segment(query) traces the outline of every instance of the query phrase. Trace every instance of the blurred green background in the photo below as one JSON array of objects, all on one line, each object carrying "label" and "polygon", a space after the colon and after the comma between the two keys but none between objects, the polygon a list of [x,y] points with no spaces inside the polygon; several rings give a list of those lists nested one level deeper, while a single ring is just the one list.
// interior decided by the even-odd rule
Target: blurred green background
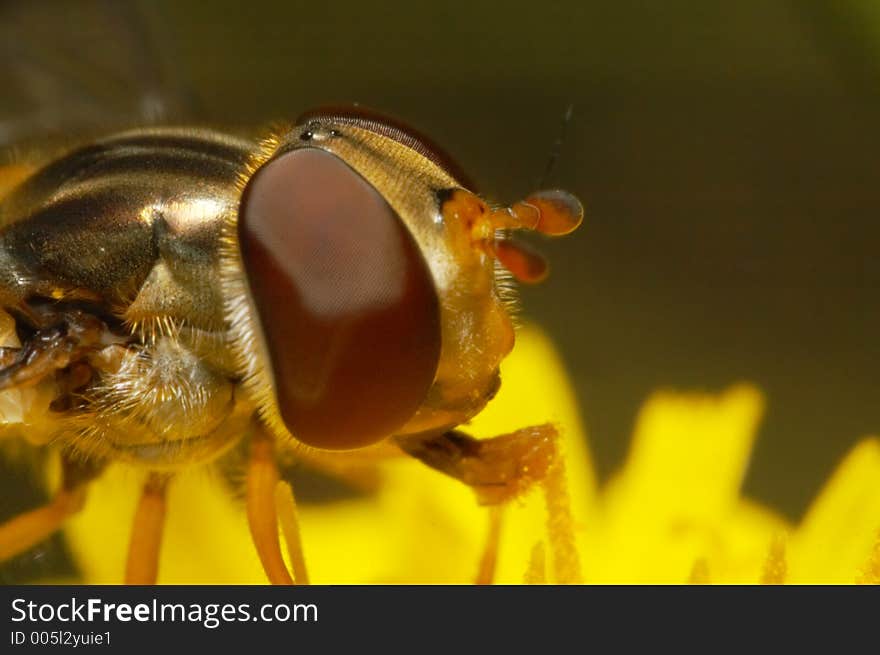
[{"label": "blurred green background", "polygon": [[767,393],[768,409],[746,484],[747,492],[796,518],[840,457],[858,436],[880,432],[880,383],[878,379],[880,184],[878,179],[880,3],[839,1],[681,1],[585,0],[499,3],[452,0],[436,3],[167,1],[154,7],[153,17],[168,28],[167,53],[176,73],[186,79],[205,115],[220,122],[243,123],[293,115],[314,104],[358,101],[406,119],[447,147],[489,194],[510,201],[533,189],[547,165],[568,104],[575,105],[549,183],[578,193],[589,210],[584,227],[572,237],[542,244],[554,270],[548,283],[523,291],[525,315],[541,322],[559,344],[577,387],[601,475],[609,474],[625,454],[638,406],[658,386],[717,390],[737,380],[753,380]]},{"label": "blurred green background", "polygon": [[[547,184],[576,192],[588,207],[584,227],[571,237],[541,244],[553,267],[549,282],[523,291],[524,315],[541,323],[557,342],[574,379],[601,476],[606,476],[623,460],[639,405],[657,387],[718,390],[738,380],[754,381],[765,391],[769,404],[745,487],[748,493],[797,519],[841,455],[859,436],[880,432],[880,383],[878,377],[880,190],[877,156],[880,139],[880,4],[874,0],[766,0],[688,1],[580,0],[506,3],[448,0],[438,3],[161,0],[135,3],[160,56],[162,68],[207,121],[238,126],[291,117],[316,104],[359,102],[402,118],[444,145],[489,195],[509,202],[534,189],[555,149],[559,156]],[[90,30],[88,14],[66,21],[65,30]],[[567,106],[575,108],[557,149]]]}]

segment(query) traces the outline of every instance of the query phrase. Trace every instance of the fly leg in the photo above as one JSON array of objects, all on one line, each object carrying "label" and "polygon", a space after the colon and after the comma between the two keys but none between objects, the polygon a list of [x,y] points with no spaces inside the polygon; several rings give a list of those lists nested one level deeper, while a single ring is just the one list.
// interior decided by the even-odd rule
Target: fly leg
[{"label": "fly leg", "polygon": [[126,568],[125,584],[153,585],[157,582],[160,550],[166,511],[166,492],[170,476],[166,474],[154,472],[148,475],[136,512],[131,535]]},{"label": "fly leg", "polygon": [[504,505],[491,505],[488,509],[488,524],[487,535],[478,567],[478,571],[475,580],[476,585],[490,585],[494,579],[499,550],[503,510]]},{"label": "fly leg", "polygon": [[309,581],[300,534],[298,513],[291,485],[284,481],[279,481],[276,487],[276,500],[278,512],[283,534],[284,534],[293,575],[294,582],[299,585],[308,585]]},{"label": "fly leg", "polygon": [[61,528],[65,520],[76,513],[84,506],[87,484],[101,472],[104,464],[90,461],[75,460],[63,455],[62,462],[62,481],[61,486],[52,499],[46,505],[23,513],[8,520],[0,525],[0,561],[4,561],[29,549],[50,536],[57,530]]},{"label": "fly leg", "polygon": [[477,439],[457,430],[439,434],[415,435],[395,438],[403,451],[431,467],[464,483],[473,489],[480,504],[490,506],[503,504],[523,494],[545,478],[557,455],[558,430],[551,423],[527,428],[488,439]]},{"label": "fly leg", "polygon": [[571,514],[563,462],[558,446],[558,431],[552,423],[524,428],[489,439],[476,439],[462,432],[455,430],[440,434],[415,435],[395,438],[398,446],[405,452],[429,466],[472,487],[480,504],[488,507],[488,536],[476,579],[478,584],[489,584],[493,578],[500,540],[502,510],[506,504],[538,485],[543,489],[547,513],[547,533],[550,540],[556,577],[559,582],[580,582],[580,565],[574,541],[574,524]]},{"label": "fly leg", "polygon": [[37,384],[48,375],[86,357],[90,353],[104,345],[104,339],[109,331],[105,323],[99,318],[76,309],[62,313],[61,320],[45,327],[39,327],[33,336],[19,349],[2,348],[0,354],[0,390]]},{"label": "fly leg", "polygon": [[[246,493],[246,509],[251,536],[267,577],[272,584],[303,585],[310,584],[301,541],[297,507],[291,485],[280,478],[277,461],[279,454],[272,436],[263,425],[257,423],[251,437],[249,460],[247,466]],[[288,570],[282,555],[279,534],[279,522],[287,545],[287,550],[292,571]]]},{"label": "fly leg", "polygon": [[247,467],[246,494],[246,507],[249,526],[253,542],[270,583],[275,584],[291,585],[294,581],[282,557],[278,529],[278,515],[276,502],[279,477],[275,456],[273,439],[266,429],[258,425],[251,437],[249,461]]}]

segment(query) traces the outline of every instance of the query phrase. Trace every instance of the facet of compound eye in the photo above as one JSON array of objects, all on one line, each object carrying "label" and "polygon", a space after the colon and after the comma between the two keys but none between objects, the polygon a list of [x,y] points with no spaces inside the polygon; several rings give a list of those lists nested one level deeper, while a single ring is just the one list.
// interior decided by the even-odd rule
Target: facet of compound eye
[{"label": "facet of compound eye", "polygon": [[431,274],[414,240],[393,208],[361,177],[336,156],[321,150],[308,148],[289,152],[266,164],[251,180],[242,197],[238,230],[243,263],[268,354],[279,412],[290,433],[305,444],[326,449],[348,449],[368,445],[393,434],[415,414],[433,381],[440,355],[439,303]]}]

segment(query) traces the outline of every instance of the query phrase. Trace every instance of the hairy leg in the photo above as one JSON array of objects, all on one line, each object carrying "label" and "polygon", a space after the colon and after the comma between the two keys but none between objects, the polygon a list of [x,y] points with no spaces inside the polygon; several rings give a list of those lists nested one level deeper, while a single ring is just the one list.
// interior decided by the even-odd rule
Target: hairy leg
[{"label": "hairy leg", "polygon": [[478,584],[491,582],[497,556],[501,518],[500,511],[504,505],[538,485],[542,488],[547,512],[547,535],[551,548],[551,556],[556,579],[561,583],[579,583],[581,579],[580,563],[575,545],[573,519],[571,514],[563,460],[559,453],[558,430],[551,423],[525,428],[489,439],[476,439],[458,431],[435,434],[400,437],[396,440],[401,449],[429,466],[465,483],[473,489],[480,504],[489,506],[489,531],[477,578]]},{"label": "hairy leg", "polygon": [[551,465],[557,456],[557,445],[558,431],[551,423],[519,429],[514,432],[488,439],[477,439],[457,430],[439,434],[418,435],[399,437],[395,440],[403,451],[435,469],[468,485],[475,491],[479,503],[483,505],[495,505],[504,503],[526,492],[535,484],[544,480]]}]

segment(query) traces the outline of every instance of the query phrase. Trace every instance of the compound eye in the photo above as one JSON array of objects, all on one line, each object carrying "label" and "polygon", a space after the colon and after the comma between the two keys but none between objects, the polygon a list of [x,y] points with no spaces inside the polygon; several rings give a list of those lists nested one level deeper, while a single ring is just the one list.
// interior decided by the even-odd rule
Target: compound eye
[{"label": "compound eye", "polygon": [[398,215],[374,188],[336,156],[319,149],[299,149],[277,157],[254,175],[243,194],[238,229],[243,262],[270,361],[279,413],[291,434],[308,445],[326,449],[346,449],[366,446],[392,434],[410,419],[424,400],[436,372],[440,351],[439,303],[431,274],[418,246]]}]

